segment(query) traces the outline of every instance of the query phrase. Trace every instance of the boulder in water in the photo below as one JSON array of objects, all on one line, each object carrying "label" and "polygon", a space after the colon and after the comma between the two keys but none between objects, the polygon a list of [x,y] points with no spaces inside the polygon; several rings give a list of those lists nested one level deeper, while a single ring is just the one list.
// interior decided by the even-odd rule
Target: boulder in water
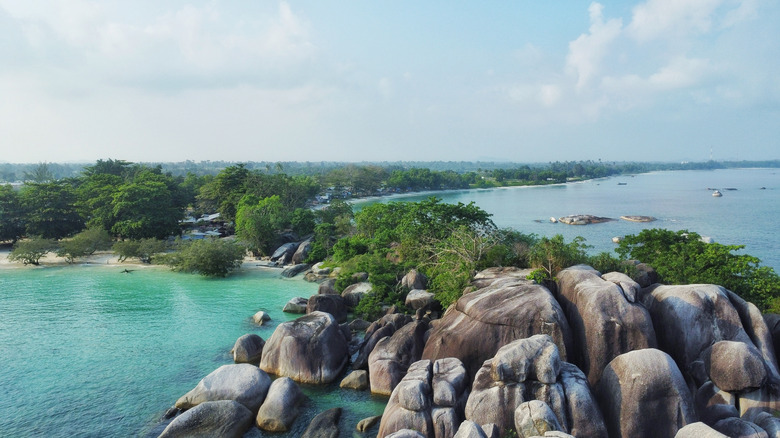
[{"label": "boulder in water", "polygon": [[253,423],[253,413],[245,406],[233,400],[219,400],[204,402],[185,412],[174,419],[158,437],[163,438],[208,438],[212,437],[241,438]]},{"label": "boulder in water", "polygon": [[253,334],[246,334],[237,339],[232,350],[233,358],[235,363],[241,363],[258,364],[262,356],[262,353],[265,342],[259,335]]},{"label": "boulder in water", "polygon": [[318,384],[331,382],[336,379],[348,361],[348,342],[334,317],[328,313],[316,311],[297,319],[280,324],[266,342],[260,368],[272,374],[289,377],[298,382]]},{"label": "boulder in water", "polygon": [[222,400],[235,400],[255,413],[265,398],[271,383],[270,377],[262,370],[255,366],[248,364],[236,364],[234,365],[223,365],[202,379],[195,388],[177,400],[175,407],[182,409],[190,409],[204,402]]},{"label": "boulder in water", "polygon": [[260,429],[271,432],[285,432],[289,430],[293,422],[298,415],[298,407],[305,397],[296,383],[291,379],[287,377],[282,377],[274,381],[271,385],[265,400],[260,408],[256,417],[256,424]]}]

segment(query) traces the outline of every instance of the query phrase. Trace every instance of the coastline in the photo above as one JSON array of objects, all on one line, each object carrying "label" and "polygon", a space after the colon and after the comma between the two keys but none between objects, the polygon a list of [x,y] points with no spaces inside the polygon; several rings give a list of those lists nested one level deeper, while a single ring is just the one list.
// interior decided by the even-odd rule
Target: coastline
[{"label": "coastline", "polygon": [[[99,266],[108,267],[120,267],[136,269],[170,269],[164,265],[147,264],[134,260],[120,262],[117,254],[111,251],[99,251],[92,255],[76,259],[73,263],[69,263],[62,257],[58,257],[55,253],[51,252],[41,259],[39,265],[25,265],[20,262],[13,262],[7,259],[11,249],[0,249],[0,270],[42,269],[53,267]],[[236,271],[249,270],[278,270],[281,274],[282,268],[273,266],[262,265],[263,262],[250,256],[244,258],[241,267]]]}]

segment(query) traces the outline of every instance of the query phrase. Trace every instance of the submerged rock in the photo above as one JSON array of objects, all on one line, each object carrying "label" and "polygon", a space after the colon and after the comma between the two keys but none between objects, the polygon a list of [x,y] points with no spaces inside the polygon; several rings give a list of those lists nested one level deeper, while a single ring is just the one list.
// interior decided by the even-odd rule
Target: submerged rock
[{"label": "submerged rock", "polygon": [[338,438],[339,434],[339,429],[338,424],[342,413],[342,409],[338,407],[337,408],[333,408],[320,413],[313,418],[301,437],[302,438]]}]

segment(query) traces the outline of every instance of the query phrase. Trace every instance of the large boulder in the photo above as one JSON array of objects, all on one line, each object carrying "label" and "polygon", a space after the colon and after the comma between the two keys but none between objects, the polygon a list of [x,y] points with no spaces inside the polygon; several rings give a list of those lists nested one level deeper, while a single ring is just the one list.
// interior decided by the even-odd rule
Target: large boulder
[{"label": "large boulder", "polygon": [[606,435],[606,429],[597,403],[591,392],[584,375],[576,366],[561,361],[557,348],[550,335],[536,335],[529,338],[516,340],[502,347],[493,358],[486,361],[477,373],[465,409],[466,418],[480,424],[494,423],[502,436],[515,428],[517,409],[522,403],[533,400],[544,402],[555,415],[559,430],[574,433],[579,437],[601,437]]},{"label": "large boulder", "polygon": [[595,386],[599,379],[602,371],[611,360],[621,354],[634,350],[658,347],[651,317],[643,305],[636,302],[639,285],[623,274],[612,273],[601,276],[599,272],[588,266],[579,265],[565,269],[557,274],[558,282],[558,298],[570,324],[574,339],[575,350],[569,357],[569,361],[575,364],[586,374],[591,385]]},{"label": "large boulder", "polygon": [[410,366],[407,373],[393,391],[383,414],[377,436],[381,438],[405,429],[417,430],[421,435],[428,438],[441,437],[452,437],[458,430],[458,425],[462,422],[464,401],[468,394],[468,388],[466,371],[461,362],[454,358],[439,359],[432,364],[427,360],[417,361]]},{"label": "large boulder", "polygon": [[485,288],[463,295],[455,304],[450,306],[431,331],[421,358],[433,360],[448,357],[456,357],[462,361],[472,377],[486,360],[494,356],[499,348],[515,340],[527,338],[536,334],[549,334],[558,347],[561,358],[565,361],[572,348],[572,339],[568,322],[561,307],[547,288],[527,280],[516,278],[509,278],[505,280],[497,280]]},{"label": "large boulder", "polygon": [[285,265],[289,264],[292,259],[292,257],[297,249],[299,244],[295,242],[291,242],[289,243],[285,243],[275,250],[270,259],[270,261],[278,264],[279,265]]},{"label": "large boulder", "polygon": [[681,370],[686,377],[693,379],[697,387],[709,379],[704,368],[705,354],[712,345],[720,341],[743,342],[759,351],[771,380],[778,381],[777,365],[770,333],[758,310],[753,305],[746,302],[721,286],[700,284],[672,286],[656,285],[646,290],[644,302],[652,317],[658,338],[659,348],[669,353],[679,365]]},{"label": "large boulder", "polygon": [[420,359],[425,342],[425,335],[429,327],[426,321],[414,321],[396,331],[392,336],[381,339],[376,345],[369,356],[368,361],[370,388],[372,393],[390,395],[395,387],[405,375],[410,365]]},{"label": "large boulder", "polygon": [[258,334],[245,334],[237,339],[232,350],[233,358],[235,363],[243,363],[258,364],[262,356],[262,353],[265,342]]},{"label": "large boulder", "polygon": [[426,290],[418,289],[412,289],[407,295],[405,302],[406,306],[414,310],[420,310],[418,309],[429,310],[436,306],[438,303],[434,298],[434,294]]},{"label": "large boulder", "polygon": [[337,295],[338,293],[335,286],[336,279],[326,279],[319,284],[317,293],[321,295]]},{"label": "large boulder", "polygon": [[342,413],[342,409],[338,407],[337,408],[333,408],[320,413],[313,418],[304,432],[301,438],[339,438],[339,431],[338,424]]},{"label": "large boulder", "polygon": [[164,430],[158,437],[163,438],[209,438],[214,437],[241,438],[253,423],[253,414],[247,407],[233,400],[219,400],[204,402],[176,417]]},{"label": "large boulder", "polygon": [[412,321],[411,316],[400,314],[389,314],[370,324],[366,331],[362,342],[359,348],[359,352],[352,365],[353,369],[368,369],[368,357],[378,342],[384,337],[391,336],[399,329]]},{"label": "large boulder", "polygon": [[297,264],[301,264],[305,263],[306,259],[310,253],[312,242],[311,238],[300,243],[297,247],[291,259],[292,263]]},{"label": "large boulder", "polygon": [[247,364],[235,364],[233,365],[223,365],[208,375],[199,382],[196,387],[178,399],[175,405],[177,408],[187,410],[207,401],[230,400],[238,401],[252,412],[256,412],[265,398],[271,383],[271,379],[264,371],[253,365]]},{"label": "large boulder", "polygon": [[537,400],[532,400],[520,404],[515,411],[514,417],[515,425],[518,437],[529,438],[536,436],[542,436],[550,431],[561,431],[562,426],[560,425],[556,416],[552,409],[544,402]]},{"label": "large boulder", "polygon": [[347,308],[345,304],[345,301],[341,296],[328,294],[322,295],[318,294],[310,297],[307,303],[306,313],[308,314],[317,311],[323,312],[331,314],[340,323],[346,322],[347,318]]},{"label": "large boulder", "polygon": [[644,349],[625,353],[612,360],[605,369],[599,382],[597,390],[599,400],[610,437],[635,437],[639,436],[674,437],[678,430],[688,424],[697,421],[691,395],[684,379],[674,360],[668,354],[656,349]]},{"label": "large boulder", "polygon": [[370,282],[362,282],[356,283],[347,287],[342,291],[341,296],[345,300],[345,304],[350,308],[356,307],[365,295],[371,292],[372,288]]},{"label": "large boulder", "polygon": [[287,302],[284,307],[282,312],[300,314],[305,314],[307,307],[308,303],[308,299],[303,297],[294,297]]},{"label": "large boulder", "polygon": [[730,437],[749,438],[768,438],[767,432],[760,427],[753,423],[737,417],[732,417],[728,418],[724,418],[713,425],[712,428],[725,435]]},{"label": "large boulder", "polygon": [[423,274],[419,272],[415,269],[411,269],[401,280],[401,285],[408,290],[413,290],[417,289],[419,290],[426,289],[428,281],[427,277]]},{"label": "large boulder", "polygon": [[274,381],[271,385],[265,400],[259,409],[256,419],[256,423],[257,427],[263,430],[271,432],[285,432],[289,430],[293,422],[298,415],[298,407],[305,397],[296,383],[291,379],[287,377],[282,377]]},{"label": "large boulder", "polygon": [[337,378],[348,361],[348,342],[334,317],[327,313],[315,311],[298,319],[280,324],[266,342],[260,368],[275,375],[289,377],[298,382],[318,384],[331,382]]},{"label": "large boulder", "polygon": [[340,384],[340,388],[344,388],[358,390],[363,390],[368,389],[369,385],[368,372],[365,370],[354,370],[343,379]]},{"label": "large boulder", "polygon": [[310,268],[309,264],[302,263],[298,263],[287,267],[282,271],[281,276],[286,278],[290,278],[294,277]]},{"label": "large boulder", "polygon": [[674,438],[729,438],[728,436],[721,433],[702,422],[694,422],[679,429]]},{"label": "large boulder", "polygon": [[764,361],[760,353],[753,345],[742,342],[726,341],[719,341],[703,352],[705,369],[712,382],[721,390],[735,392],[741,392],[746,390],[759,388],[766,382],[767,374]]}]

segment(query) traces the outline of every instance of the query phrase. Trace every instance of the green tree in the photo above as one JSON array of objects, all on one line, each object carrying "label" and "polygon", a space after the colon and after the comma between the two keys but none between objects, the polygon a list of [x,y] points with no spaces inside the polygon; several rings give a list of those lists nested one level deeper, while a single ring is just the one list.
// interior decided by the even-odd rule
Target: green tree
[{"label": "green tree", "polygon": [[153,259],[156,255],[164,253],[169,248],[165,241],[152,238],[144,238],[146,239],[118,241],[113,245],[112,249],[118,256],[119,261],[123,262],[130,258],[137,258],[143,263],[147,264],[152,263]]},{"label": "green tree", "polygon": [[744,245],[724,245],[717,243],[704,243],[699,234],[685,230],[675,232],[661,229],[647,229],[636,235],[626,236],[616,250],[621,257],[636,259],[649,264],[656,270],[662,282],[669,284],[683,284],[704,283],[720,285],[734,292],[764,310],[769,309],[780,296],[780,278],[770,267],[762,267],[758,258],[745,254],[733,253],[743,249]]},{"label": "green tree", "polygon": [[54,175],[46,162],[40,163],[34,168],[29,172],[25,171],[24,174],[24,180],[29,182],[40,183],[44,183],[53,182],[55,179]]},{"label": "green tree", "polygon": [[98,227],[108,230],[112,229],[116,221],[114,214],[114,198],[118,188],[125,182],[121,176],[108,173],[101,173],[93,172],[82,177],[81,182],[77,190],[78,199],[77,204],[78,209],[83,217],[87,218],[87,226],[92,227]]},{"label": "green tree", "polygon": [[179,221],[183,216],[183,206],[178,203],[172,193],[169,185],[173,184],[170,177],[146,169],[135,176],[132,181],[121,185],[114,194],[112,202],[114,222],[111,231],[122,238],[138,239],[151,237],[163,239],[180,233]]},{"label": "green tree", "polygon": [[555,281],[555,276],[562,270],[571,266],[588,262],[587,249],[590,247],[584,243],[585,239],[580,236],[575,237],[571,242],[567,243],[562,235],[558,234],[550,238],[546,237],[540,238],[538,242],[531,247],[529,254],[529,259],[531,266],[540,270],[542,280]]},{"label": "green tree", "polygon": [[234,270],[240,268],[246,250],[243,246],[235,242],[222,239],[204,239],[184,243],[176,253],[166,255],[163,262],[175,271],[188,272],[196,272],[203,276],[216,277],[224,277]]},{"label": "green tree", "polygon": [[39,260],[48,253],[57,249],[57,243],[53,239],[35,237],[18,241],[7,257],[11,262],[21,262],[25,265],[30,264],[35,265],[39,265]]},{"label": "green tree", "polygon": [[288,213],[277,195],[258,200],[255,196],[245,196],[240,203],[236,219],[236,234],[247,246],[252,253],[268,254],[274,250],[279,238],[279,234],[289,223]]},{"label": "green tree", "polygon": [[14,243],[24,235],[25,229],[24,217],[25,217],[23,206],[19,195],[10,184],[5,185],[0,185],[0,241],[10,241]]},{"label": "green tree", "polygon": [[94,254],[97,250],[108,250],[111,246],[111,237],[108,232],[101,228],[89,228],[77,234],[71,238],[60,241],[57,256],[65,258],[69,264],[77,258]]},{"label": "green tree", "polygon": [[45,183],[33,183],[27,184],[21,189],[20,196],[23,205],[27,213],[26,234],[55,239],[63,238],[81,231],[84,227],[84,221],[77,209],[76,204],[77,198],[75,189],[68,181],[57,181]]},{"label": "green tree", "polygon": [[224,169],[212,180],[202,186],[197,197],[199,203],[205,211],[218,211],[224,221],[234,221],[237,213],[238,204],[246,192],[247,183],[250,173],[245,164],[238,164]]}]

